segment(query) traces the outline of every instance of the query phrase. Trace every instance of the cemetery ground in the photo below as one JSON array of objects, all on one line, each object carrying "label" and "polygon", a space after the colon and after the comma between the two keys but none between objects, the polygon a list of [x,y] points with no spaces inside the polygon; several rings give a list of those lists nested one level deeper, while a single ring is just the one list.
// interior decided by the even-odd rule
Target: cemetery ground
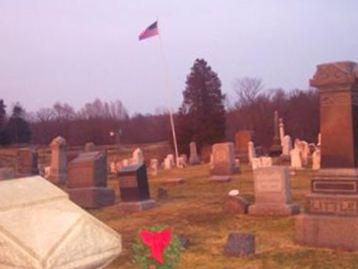
[{"label": "cemetery ground", "polygon": [[[358,268],[358,253],[337,250],[323,249],[300,246],[294,242],[294,217],[255,217],[247,215],[236,215],[225,211],[224,206],[227,194],[232,189],[239,189],[242,196],[252,203],[254,200],[253,177],[251,169],[246,165],[241,165],[241,174],[234,175],[230,183],[217,183],[208,181],[209,165],[199,165],[181,169],[175,169],[168,171],[160,171],[157,177],[149,175],[151,197],[157,201],[157,207],[147,211],[130,214],[119,213],[117,205],[97,210],[91,210],[90,213],[114,229],[122,235],[123,245],[123,252],[107,269],[134,269],[139,267],[132,263],[132,253],[131,246],[138,229],[149,226],[158,225],[166,225],[173,228],[176,234],[184,235],[189,241],[187,249],[183,250],[181,260],[178,269],[216,269],[253,268],[257,269],[286,268],[320,268],[324,269],[335,268]],[[224,247],[229,232],[253,233],[256,237],[256,254],[245,258],[228,257],[224,253]],[[304,195],[309,192],[310,179],[313,173],[309,168],[298,172],[291,177],[292,197],[294,202],[300,204],[302,210],[304,203]],[[182,177],[186,179],[186,183],[174,185],[165,185],[164,180],[172,177]],[[119,187],[118,178],[111,177],[108,185],[116,190],[117,200],[119,200]],[[168,191],[169,197],[165,199],[157,199],[157,192],[159,187],[165,187]]]}]

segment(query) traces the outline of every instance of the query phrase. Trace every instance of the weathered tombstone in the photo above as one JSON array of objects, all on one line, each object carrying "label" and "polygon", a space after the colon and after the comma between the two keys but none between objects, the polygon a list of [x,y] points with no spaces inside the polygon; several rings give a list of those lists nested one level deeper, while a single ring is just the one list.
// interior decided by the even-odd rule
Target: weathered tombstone
[{"label": "weathered tombstone", "polygon": [[338,62],[318,65],[316,73],[310,82],[311,86],[318,87],[320,98],[320,129],[322,138],[321,145],[321,168],[311,180],[311,193],[306,196],[306,213],[299,215],[296,219],[296,239],[299,243],[312,246],[344,249],[358,251],[358,245],[358,130],[356,126],[358,121],[358,64],[353,62]]},{"label": "weathered tombstone", "polygon": [[283,138],[282,147],[282,154],[284,157],[288,157],[290,156],[290,152],[292,149],[292,144],[291,137],[289,135],[285,135]]},{"label": "weathered tombstone", "polygon": [[130,165],[130,163],[128,159],[123,159],[122,162],[122,167],[126,167]]},{"label": "weathered tombstone", "polygon": [[200,159],[197,152],[197,147],[195,142],[191,142],[189,146],[190,146],[190,154],[189,161],[190,165],[193,165],[200,164]]},{"label": "weathered tombstone", "polygon": [[259,216],[272,215],[285,216],[299,213],[299,206],[291,202],[290,176],[288,168],[283,166],[274,166],[270,167],[258,169],[254,172],[255,203],[249,207],[249,214]]},{"label": "weathered tombstone", "polygon": [[143,152],[140,148],[136,148],[133,152],[132,156],[132,160],[131,164],[136,165],[136,164],[141,165],[144,163],[144,157]]},{"label": "weathered tombstone", "polygon": [[281,145],[283,148],[283,143],[285,135],[285,132],[283,120],[281,117],[279,120],[279,134]]},{"label": "weathered tombstone", "polygon": [[67,179],[67,166],[66,145],[66,140],[60,136],[59,136],[52,140],[52,141],[50,145],[51,149],[51,165],[50,175],[48,179],[53,183],[57,185],[60,185],[65,183]]},{"label": "weathered tombstone", "polygon": [[278,113],[279,112],[275,111],[274,116],[274,127],[273,125],[274,130],[274,134],[273,141],[272,145],[269,150],[269,155],[272,157],[277,157],[281,155],[282,153],[282,148],[279,133],[279,120]]},{"label": "weathered tombstone", "polygon": [[115,201],[115,193],[113,189],[107,188],[107,163],[105,154],[96,151],[83,153],[69,163],[68,170],[68,177],[67,184],[69,196],[72,201],[84,208],[99,208],[111,205],[113,205]]},{"label": "weathered tombstone", "polygon": [[248,144],[248,159],[250,163],[252,162],[252,158],[256,158],[256,153],[254,143],[251,141],[249,141]]},{"label": "weathered tombstone", "polygon": [[310,152],[308,143],[305,141],[301,141],[300,146],[301,155],[302,159],[302,164],[303,166],[307,166],[308,164],[308,160]]},{"label": "weathered tombstone", "polygon": [[168,154],[166,158],[164,160],[164,164],[163,162],[164,168],[164,170],[169,170],[173,169],[175,164],[174,163],[174,158],[172,154]]},{"label": "weathered tombstone", "polygon": [[155,207],[155,201],[150,198],[149,186],[145,164],[139,165],[134,165],[128,166],[124,168],[118,172],[120,187],[120,196],[121,198],[120,209],[126,212],[136,212],[146,210]]},{"label": "weathered tombstone", "polygon": [[95,151],[95,144],[93,142],[89,142],[85,144],[84,151],[86,152],[90,152]]},{"label": "weathered tombstone", "polygon": [[321,152],[319,148],[317,148],[312,155],[312,170],[319,170],[321,165],[320,166],[321,162]]},{"label": "weathered tombstone", "polygon": [[302,169],[302,163],[301,152],[298,147],[296,147],[290,151],[291,168],[296,169]]},{"label": "weathered tombstone", "polygon": [[34,175],[39,174],[38,167],[38,157],[37,153],[34,149],[30,148],[22,148],[17,151],[16,172],[16,177],[22,177]]},{"label": "weathered tombstone", "polygon": [[121,236],[109,227],[92,216],[71,202],[68,198],[67,194],[40,176],[0,181],[0,268],[17,268],[40,269],[59,268],[63,269],[86,268],[104,268],[121,253]]},{"label": "weathered tombstone", "polygon": [[158,159],[151,159],[150,162],[150,167],[152,175],[155,175],[155,177],[158,173],[159,167],[159,163]]},{"label": "weathered tombstone", "polygon": [[212,146],[213,162],[211,172],[212,178],[211,176],[210,180],[219,181],[227,181],[230,179],[230,175],[232,175],[235,171],[235,163],[234,148],[234,144],[230,142],[226,142],[228,143],[219,143],[215,144]]},{"label": "weathered tombstone", "polygon": [[271,157],[267,157],[263,156],[264,157],[252,158],[251,166],[253,171],[254,170],[259,169],[259,168],[270,167],[272,166],[273,162]]},{"label": "weathered tombstone", "polygon": [[232,214],[247,214],[248,210],[249,202],[245,199],[243,197],[239,196],[239,191],[237,190],[231,190],[228,195],[225,204],[225,210],[228,212]]},{"label": "weathered tombstone", "polygon": [[228,237],[227,242],[224,249],[225,253],[226,254],[230,256],[240,257],[243,256],[247,256],[255,253],[255,236],[252,234],[234,233],[230,233]]},{"label": "weathered tombstone", "polygon": [[179,168],[183,168],[187,167],[187,158],[185,154],[183,154],[179,156],[178,161],[178,166]]},{"label": "weathered tombstone", "polygon": [[248,130],[242,130],[235,133],[235,146],[237,154],[237,155],[242,162],[248,162],[249,160],[248,143],[251,141],[253,141],[253,132]]}]

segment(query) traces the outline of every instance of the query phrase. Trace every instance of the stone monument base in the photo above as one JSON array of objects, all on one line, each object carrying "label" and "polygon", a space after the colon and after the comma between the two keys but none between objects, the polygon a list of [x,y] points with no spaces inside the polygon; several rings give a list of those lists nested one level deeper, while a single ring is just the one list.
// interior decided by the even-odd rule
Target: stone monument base
[{"label": "stone monument base", "polygon": [[350,216],[332,216],[322,215],[302,214],[296,217],[295,230],[295,239],[300,244],[316,247],[323,247],[337,249],[343,249],[353,251],[358,251],[358,217]]},{"label": "stone monument base", "polygon": [[119,203],[119,210],[127,213],[140,212],[146,210],[148,210],[154,207],[155,207],[156,203],[155,200],[151,199],[146,200],[131,202],[123,202]]},{"label": "stone monument base", "polygon": [[212,176],[209,179],[210,182],[221,182],[223,183],[231,181],[231,176],[220,176],[218,175],[214,176],[216,175]]},{"label": "stone monument base", "polygon": [[258,216],[287,216],[297,214],[301,211],[300,210],[299,205],[295,204],[287,204],[267,203],[263,203],[261,204],[256,204],[249,206],[248,213],[249,211],[249,215]]},{"label": "stone monument base", "polygon": [[168,185],[172,184],[176,185],[174,184],[182,184],[186,182],[184,178],[167,178],[169,179],[165,179],[163,182],[164,184],[168,184]]},{"label": "stone monument base", "polygon": [[94,209],[112,205],[115,203],[115,194],[114,190],[109,188],[103,187],[91,187],[87,188],[82,188],[68,189],[69,196],[72,201],[81,207],[90,209]]}]

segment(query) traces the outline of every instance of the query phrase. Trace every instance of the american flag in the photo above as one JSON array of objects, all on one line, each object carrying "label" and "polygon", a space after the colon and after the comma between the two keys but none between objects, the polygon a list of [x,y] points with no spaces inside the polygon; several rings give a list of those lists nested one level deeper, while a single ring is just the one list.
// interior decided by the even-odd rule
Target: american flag
[{"label": "american flag", "polygon": [[139,40],[141,40],[155,36],[159,34],[158,23],[157,21],[156,21],[144,30],[139,36]]}]

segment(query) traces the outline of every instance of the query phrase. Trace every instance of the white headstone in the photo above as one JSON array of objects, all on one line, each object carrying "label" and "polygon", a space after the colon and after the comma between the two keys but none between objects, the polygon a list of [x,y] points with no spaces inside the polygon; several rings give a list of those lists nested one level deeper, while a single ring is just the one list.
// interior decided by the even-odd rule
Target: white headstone
[{"label": "white headstone", "polygon": [[190,153],[189,162],[191,165],[200,164],[200,159],[197,152],[197,147],[195,142],[191,142],[190,145]]},{"label": "white headstone", "polygon": [[131,164],[142,165],[144,162],[144,157],[143,152],[140,148],[136,148],[133,152],[132,155],[132,159]]},{"label": "white headstone", "polygon": [[248,142],[248,156],[250,164],[252,162],[252,158],[256,158],[256,153],[255,149],[254,144],[252,141]]},{"label": "white headstone", "polygon": [[285,135],[283,139],[282,148],[282,155],[287,156],[291,155],[290,154],[291,149],[292,151],[292,144],[291,137],[289,135]]},{"label": "white headstone", "polygon": [[151,159],[150,161],[150,165],[151,171],[153,175],[157,175],[158,173],[159,167],[159,163],[158,159]]},{"label": "white headstone", "polygon": [[318,170],[320,169],[321,161],[321,152],[319,148],[316,148],[316,149],[312,155],[312,170]]},{"label": "white headstone", "polygon": [[302,165],[301,152],[299,148],[297,147],[296,147],[290,151],[291,167],[295,169],[302,169]]},{"label": "white headstone", "polygon": [[0,181],[0,268],[15,268],[42,269],[59,268],[63,269],[86,268],[104,268],[121,253],[121,236],[116,232],[70,201],[67,194],[40,176]]}]

